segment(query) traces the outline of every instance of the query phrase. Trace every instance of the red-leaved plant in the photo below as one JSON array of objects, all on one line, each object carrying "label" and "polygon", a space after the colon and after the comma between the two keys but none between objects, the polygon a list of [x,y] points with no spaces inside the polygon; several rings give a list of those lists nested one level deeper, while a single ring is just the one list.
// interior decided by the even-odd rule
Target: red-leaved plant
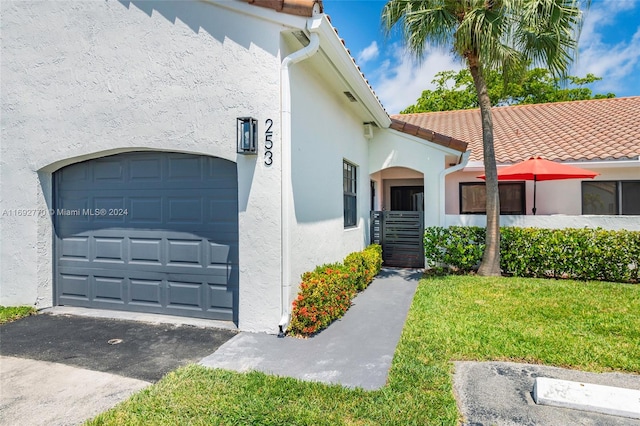
[{"label": "red-leaved plant", "polygon": [[344,315],[351,305],[351,301],[357,292],[366,288],[380,270],[382,262],[381,249],[380,245],[372,245],[363,251],[350,254],[345,260],[344,264],[336,263],[319,266],[314,271],[303,273],[297,298],[293,302],[292,317],[288,329],[288,333],[300,336],[310,336],[327,327],[330,323]]}]

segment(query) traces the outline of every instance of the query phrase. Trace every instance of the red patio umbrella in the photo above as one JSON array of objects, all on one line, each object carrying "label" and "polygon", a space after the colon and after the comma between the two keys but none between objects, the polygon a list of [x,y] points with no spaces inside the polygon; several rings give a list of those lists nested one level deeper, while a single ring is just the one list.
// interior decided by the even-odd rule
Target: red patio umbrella
[{"label": "red patio umbrella", "polygon": [[[576,167],[555,162],[538,157],[532,157],[525,161],[505,168],[498,169],[498,180],[534,180],[534,206],[532,210],[533,214],[536,215],[536,182],[539,181],[569,179],[594,178],[598,173]],[[485,180],[485,174],[478,177]]]}]

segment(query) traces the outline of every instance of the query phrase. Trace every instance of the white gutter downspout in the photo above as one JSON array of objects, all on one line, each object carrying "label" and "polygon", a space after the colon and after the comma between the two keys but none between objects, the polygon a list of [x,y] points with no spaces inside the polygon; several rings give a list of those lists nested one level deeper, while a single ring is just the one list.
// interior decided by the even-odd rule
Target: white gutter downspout
[{"label": "white gutter downspout", "polygon": [[463,169],[467,165],[472,151],[468,150],[462,154],[461,158],[460,163],[455,166],[445,169],[440,172],[440,186],[441,190],[439,196],[440,194],[440,226],[443,227],[446,225],[446,200],[445,196],[446,188],[446,176],[452,173]]},{"label": "white gutter downspout", "polygon": [[318,50],[320,42],[316,32],[322,18],[309,19],[306,26],[310,33],[308,45],[284,58],[281,65],[281,135],[282,156],[281,175],[281,250],[282,254],[281,267],[281,319],[279,323],[279,337],[283,337],[290,318],[290,311],[289,302],[291,287],[291,269],[290,224],[292,200],[291,148],[292,132],[291,107],[290,66],[314,55]]}]

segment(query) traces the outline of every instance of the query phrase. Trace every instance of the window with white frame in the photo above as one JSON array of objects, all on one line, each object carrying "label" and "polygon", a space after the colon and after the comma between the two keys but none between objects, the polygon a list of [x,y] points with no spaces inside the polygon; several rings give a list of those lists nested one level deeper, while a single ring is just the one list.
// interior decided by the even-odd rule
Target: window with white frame
[{"label": "window with white frame", "polygon": [[344,223],[345,228],[357,226],[357,166],[343,159],[343,201]]},{"label": "window with white frame", "polygon": [[640,181],[582,181],[582,214],[601,215],[640,215]]}]

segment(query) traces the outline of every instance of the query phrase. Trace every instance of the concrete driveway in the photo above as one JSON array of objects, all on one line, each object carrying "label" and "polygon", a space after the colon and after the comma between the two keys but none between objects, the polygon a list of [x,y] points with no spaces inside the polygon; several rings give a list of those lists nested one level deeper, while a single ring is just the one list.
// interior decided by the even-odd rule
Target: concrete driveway
[{"label": "concrete driveway", "polygon": [[640,420],[568,408],[535,404],[532,397],[533,385],[536,377],[543,377],[631,389],[640,389],[640,375],[611,372],[605,373],[592,373],[549,366],[506,362],[480,362],[464,361],[455,363],[454,386],[459,408],[464,417],[463,426],[477,426],[484,425],[513,426],[527,425],[544,426],[572,425],[591,426],[640,426]]},{"label": "concrete driveway", "polygon": [[171,323],[156,324],[107,318],[92,318],[79,316],[40,314],[0,326],[0,424],[59,425],[79,424],[125,399],[133,393],[157,381],[167,373],[181,366],[195,362],[212,353],[221,345],[237,333],[232,330],[196,327],[180,324],[178,318]]}]

